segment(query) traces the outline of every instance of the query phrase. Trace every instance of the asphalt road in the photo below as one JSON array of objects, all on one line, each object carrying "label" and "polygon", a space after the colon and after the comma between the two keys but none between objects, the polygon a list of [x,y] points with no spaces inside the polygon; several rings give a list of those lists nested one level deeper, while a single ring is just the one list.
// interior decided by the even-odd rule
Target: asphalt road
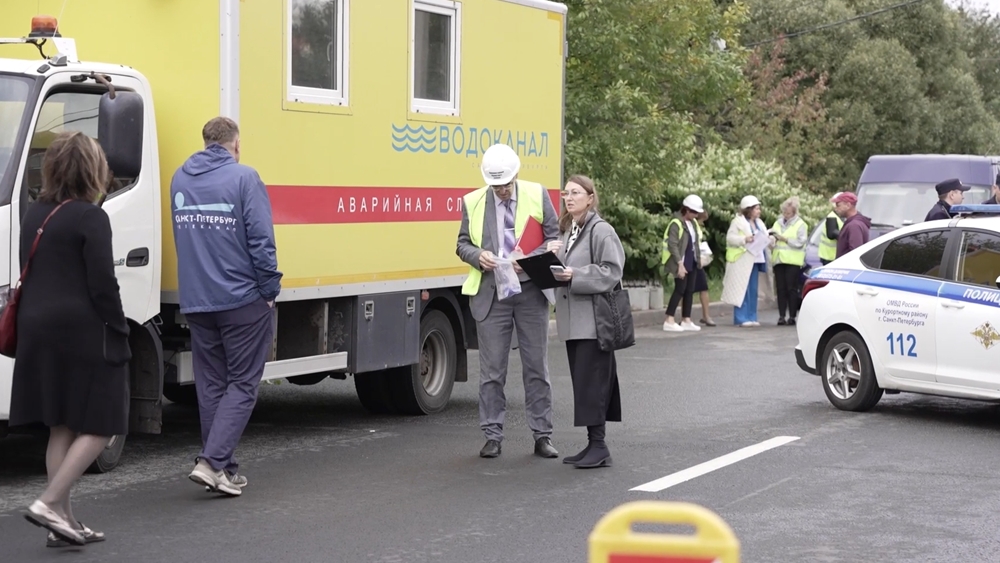
[{"label": "asphalt road", "polygon": [[[508,381],[508,425],[502,457],[490,461],[477,457],[484,440],[477,427],[477,385],[458,383],[450,408],[440,415],[416,418],[368,416],[360,407],[350,382],[330,380],[312,387],[265,386],[240,453],[249,484],[241,499],[224,499],[208,494],[185,478],[198,445],[196,412],[173,405],[167,407],[164,436],[131,436],[122,466],[107,475],[85,477],[75,494],[77,517],[108,534],[108,541],[83,548],[46,549],[43,531],[28,524],[20,514],[44,485],[43,441],[19,436],[0,441],[0,562],[174,562],[180,561],[245,562],[586,562],[588,533],[603,514],[626,501],[641,499],[684,500],[716,511],[733,528],[741,543],[742,561],[996,561],[999,546],[998,406],[909,395],[886,396],[871,413],[840,413],[827,403],[818,378],[799,372],[793,360],[794,328],[770,326],[747,330],[722,325],[699,333],[665,334],[655,329],[640,329],[638,346],[618,354],[625,422],[609,425],[608,440],[615,466],[591,471],[532,456],[532,442],[523,417],[523,392],[519,377]],[[572,394],[563,345],[549,347],[556,411],[554,442],[562,455],[573,454],[585,444],[585,429],[572,427]],[[629,489],[780,435],[799,439],[654,493]],[[519,374],[516,353],[512,357],[513,373]]]}]

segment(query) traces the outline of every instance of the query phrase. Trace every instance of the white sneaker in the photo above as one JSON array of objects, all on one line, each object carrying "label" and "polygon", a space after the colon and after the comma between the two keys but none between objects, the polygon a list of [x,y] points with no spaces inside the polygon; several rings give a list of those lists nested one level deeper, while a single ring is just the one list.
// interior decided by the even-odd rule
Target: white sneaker
[{"label": "white sneaker", "polygon": [[670,332],[679,332],[685,330],[675,322],[671,323],[672,322],[665,321],[663,324],[663,331]]},{"label": "white sneaker", "polygon": [[189,479],[199,484],[204,486],[213,492],[219,492],[231,496],[240,496],[242,492],[241,488],[233,483],[224,471],[215,471],[208,463],[201,459],[199,459],[193,470],[189,475]]},{"label": "white sneaker", "polygon": [[754,322],[752,321],[746,321],[741,324],[738,326],[745,327],[751,327],[756,326]]},{"label": "white sneaker", "polygon": [[679,325],[683,330],[688,331],[700,331],[701,327],[697,325],[690,321],[684,321]]}]

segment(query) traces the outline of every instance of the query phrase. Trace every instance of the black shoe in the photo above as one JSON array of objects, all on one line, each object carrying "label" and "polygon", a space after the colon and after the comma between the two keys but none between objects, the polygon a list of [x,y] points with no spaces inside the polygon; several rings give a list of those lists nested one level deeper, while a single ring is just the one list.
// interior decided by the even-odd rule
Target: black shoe
[{"label": "black shoe", "polygon": [[501,445],[499,441],[495,440],[488,440],[480,452],[480,457],[487,458],[495,458],[499,456],[501,452]]},{"label": "black shoe", "polygon": [[782,326],[787,324],[785,318],[782,317],[778,319],[777,324],[777,325]]},{"label": "black shoe", "polygon": [[794,318],[790,318],[788,322],[788,325],[791,326],[795,326],[796,324],[796,319]]},{"label": "black shoe", "polygon": [[577,468],[587,468],[610,467],[612,463],[611,453],[604,443],[599,445],[593,445],[584,457],[573,465]]},{"label": "black shoe", "polygon": [[588,445],[576,455],[564,457],[562,461],[567,464],[575,463],[581,460],[588,453],[591,448],[591,444],[589,442]]},{"label": "black shoe", "polygon": [[550,437],[543,437],[536,440],[534,452],[537,455],[544,458],[558,458],[558,452],[552,445]]}]

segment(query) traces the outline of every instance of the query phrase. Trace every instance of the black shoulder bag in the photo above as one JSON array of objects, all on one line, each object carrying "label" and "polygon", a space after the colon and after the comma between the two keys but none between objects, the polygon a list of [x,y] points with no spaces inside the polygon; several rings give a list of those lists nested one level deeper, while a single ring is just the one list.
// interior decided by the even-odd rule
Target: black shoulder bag
[{"label": "black shoulder bag", "polygon": [[[620,280],[615,288],[607,292],[593,295],[593,305],[597,338],[600,349],[605,352],[609,352],[630,347],[635,344],[634,325],[628,291],[624,290]],[[590,262],[594,265],[593,232],[596,225],[604,220],[596,220],[592,226],[589,234],[590,254]]]}]

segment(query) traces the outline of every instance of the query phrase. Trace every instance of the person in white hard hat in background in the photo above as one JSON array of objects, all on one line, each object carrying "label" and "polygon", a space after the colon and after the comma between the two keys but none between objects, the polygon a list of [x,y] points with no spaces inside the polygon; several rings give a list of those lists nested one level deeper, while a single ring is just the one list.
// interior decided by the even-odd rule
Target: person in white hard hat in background
[{"label": "person in white hard hat in background", "polygon": [[740,213],[733,219],[727,232],[726,269],[723,285],[722,301],[734,307],[734,324],[743,327],[760,326],[757,316],[758,292],[758,274],[766,273],[769,254],[766,245],[759,249],[754,245],[755,252],[748,252],[748,246],[760,237],[770,239],[763,222],[760,218],[761,211],[760,202],[755,196],[747,195],[740,201]]},{"label": "person in white hard hat in background", "polygon": [[546,253],[548,243],[559,239],[558,217],[551,199],[541,184],[519,179],[520,159],[512,148],[503,144],[495,144],[485,151],[481,165],[482,175],[487,185],[464,196],[461,223],[457,241],[457,255],[471,267],[461,293],[470,297],[471,313],[477,324],[480,364],[479,414],[481,428],[487,440],[479,455],[485,459],[500,456],[506,407],[505,388],[512,334],[516,327],[525,393],[526,418],[535,442],[534,453],[544,458],[557,458],[559,452],[552,446],[552,393],[547,366],[547,352],[550,305],[555,301],[553,289],[541,290],[515,265],[521,287],[521,293],[499,300],[494,272],[498,259],[516,259],[524,256],[514,247],[531,216],[542,226],[543,241],[529,255]]},{"label": "person in white hard hat in background", "polygon": [[[822,265],[827,265],[835,259],[837,254],[837,241],[839,234],[844,222],[842,218],[837,214],[835,209],[831,209],[825,220],[824,228],[821,232],[818,248],[818,256]],[[836,207],[834,200],[838,198],[843,192],[838,192],[829,200],[834,208]]]},{"label": "person in white hard hat in background", "polygon": [[[664,234],[663,247],[661,261],[664,265],[664,272],[674,277],[674,288],[666,309],[666,318],[663,324],[663,330],[676,332],[685,331],[699,331],[702,327],[690,321],[697,278],[697,270],[701,269],[699,229],[695,223],[695,217],[704,211],[702,200],[698,195],[690,194],[684,198],[681,208],[670,221]],[[679,325],[674,318],[678,304],[682,304],[682,321]]]}]

